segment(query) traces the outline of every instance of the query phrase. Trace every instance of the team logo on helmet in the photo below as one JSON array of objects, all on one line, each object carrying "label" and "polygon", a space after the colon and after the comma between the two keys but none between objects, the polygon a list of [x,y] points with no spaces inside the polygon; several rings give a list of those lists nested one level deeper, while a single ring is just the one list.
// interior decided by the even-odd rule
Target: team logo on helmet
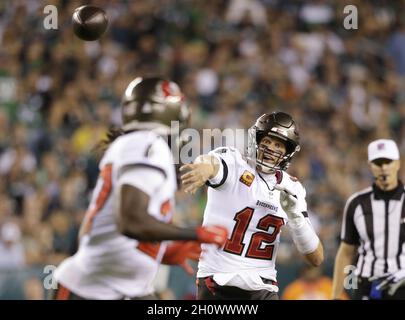
[{"label": "team logo on helmet", "polygon": [[176,83],[159,77],[137,77],[126,88],[122,101],[122,113],[123,127],[124,131],[132,130],[140,128],[152,127],[154,123],[163,126],[168,130],[172,121],[178,121],[181,128],[185,126],[188,121],[190,113],[182,92]]}]

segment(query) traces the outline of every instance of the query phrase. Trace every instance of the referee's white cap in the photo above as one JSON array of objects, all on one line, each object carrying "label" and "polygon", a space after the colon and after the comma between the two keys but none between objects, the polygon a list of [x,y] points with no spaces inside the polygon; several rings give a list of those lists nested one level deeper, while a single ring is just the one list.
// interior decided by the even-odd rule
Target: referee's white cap
[{"label": "referee's white cap", "polygon": [[372,142],[368,145],[368,161],[370,162],[376,159],[383,158],[394,160],[399,160],[400,158],[399,150],[395,141],[388,139],[379,139]]}]

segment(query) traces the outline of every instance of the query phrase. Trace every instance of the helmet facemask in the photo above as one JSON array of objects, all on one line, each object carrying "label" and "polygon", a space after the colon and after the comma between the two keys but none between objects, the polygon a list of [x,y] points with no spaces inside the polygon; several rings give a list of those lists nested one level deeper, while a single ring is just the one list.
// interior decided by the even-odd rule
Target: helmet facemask
[{"label": "helmet facemask", "polygon": [[[286,139],[286,138],[279,134],[271,132],[266,132],[259,130],[254,124],[248,131],[248,146],[247,157],[254,162],[256,166],[260,169],[260,171],[266,174],[270,174],[275,172],[279,170],[287,170],[289,166],[291,160],[295,154],[300,149],[299,145],[295,146]],[[286,153],[284,155],[281,153],[270,149],[260,144],[261,141],[265,136],[276,137],[283,141],[285,145],[286,149]],[[272,164],[266,161],[266,159],[273,158],[275,162]]]},{"label": "helmet facemask", "polygon": [[[266,174],[274,172],[281,169],[280,165],[285,159],[284,154],[271,149],[259,143],[256,154],[257,159],[256,160],[258,166],[260,166],[261,171]],[[272,164],[268,161],[272,159],[274,163]]]}]

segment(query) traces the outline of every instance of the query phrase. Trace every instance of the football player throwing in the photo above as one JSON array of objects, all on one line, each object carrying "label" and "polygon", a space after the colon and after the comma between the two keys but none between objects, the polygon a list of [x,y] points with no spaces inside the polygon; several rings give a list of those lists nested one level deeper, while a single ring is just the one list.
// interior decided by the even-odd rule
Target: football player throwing
[{"label": "football player throwing", "polygon": [[205,184],[209,185],[207,202],[204,214],[203,225],[224,225],[228,230],[229,236],[223,248],[219,250],[203,245],[203,252],[200,258],[197,275],[198,299],[258,299],[269,300],[278,299],[278,290],[275,263],[279,244],[280,232],[283,226],[287,225],[297,248],[313,266],[319,266],[323,260],[323,249],[319,239],[311,225],[307,214],[306,191],[300,182],[285,171],[294,155],[300,150],[298,128],[290,115],[282,112],[261,115],[249,130],[247,155],[243,155],[236,149],[227,147],[215,149],[207,154],[197,157],[194,163],[182,166],[182,182],[186,192],[195,193],[198,188]]}]

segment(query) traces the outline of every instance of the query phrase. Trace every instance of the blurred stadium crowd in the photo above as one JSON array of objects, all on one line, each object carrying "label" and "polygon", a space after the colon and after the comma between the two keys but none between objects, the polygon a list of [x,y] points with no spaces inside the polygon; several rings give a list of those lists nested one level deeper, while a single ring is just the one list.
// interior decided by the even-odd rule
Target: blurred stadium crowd
[{"label": "blurred stadium crowd", "polygon": [[[299,124],[301,135],[301,150],[288,171],[300,179],[306,188],[311,218],[324,244],[327,262],[333,260],[337,249],[343,205],[350,194],[370,184],[371,178],[366,161],[366,145],[374,138],[393,137],[405,155],[405,38],[404,1],[366,1],[218,0],[214,1],[182,0],[122,0],[78,1],[56,0],[6,0],[0,2],[0,299],[35,299],[43,296],[43,265],[55,265],[76,250],[77,231],[98,173],[97,163],[92,150],[111,124],[120,125],[119,102],[125,86],[137,75],[158,73],[166,75],[181,85],[193,110],[192,128],[249,128],[258,115],[276,110],[291,113]],[[71,14],[77,6],[92,3],[105,9],[110,19],[109,29],[99,42],[84,42],[74,37],[70,24]],[[196,198],[179,192],[176,223],[194,225],[200,223],[206,195],[202,191]],[[161,295],[167,298],[192,298],[195,281],[176,268],[166,270],[167,289]],[[294,270],[302,263],[288,237],[284,237],[278,259],[278,271],[291,270],[280,282],[282,287],[295,279]],[[52,3],[58,7],[58,30],[45,30],[43,7]],[[345,4],[358,6],[358,30],[346,30],[343,26]],[[330,272],[326,262],[325,273]]]}]

